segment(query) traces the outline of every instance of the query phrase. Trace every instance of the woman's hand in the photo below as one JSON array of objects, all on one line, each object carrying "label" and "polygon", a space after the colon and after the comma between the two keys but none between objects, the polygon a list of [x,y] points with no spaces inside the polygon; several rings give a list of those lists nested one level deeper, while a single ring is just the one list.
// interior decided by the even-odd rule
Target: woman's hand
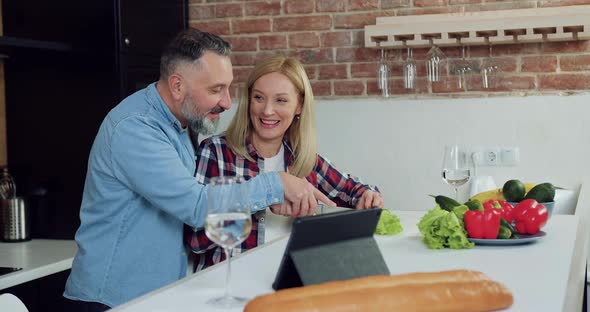
[{"label": "woman's hand", "polygon": [[361,197],[358,201],[355,207],[357,209],[366,209],[375,207],[382,208],[383,208],[383,199],[381,194],[377,192],[374,192],[370,190],[368,190],[363,193]]}]

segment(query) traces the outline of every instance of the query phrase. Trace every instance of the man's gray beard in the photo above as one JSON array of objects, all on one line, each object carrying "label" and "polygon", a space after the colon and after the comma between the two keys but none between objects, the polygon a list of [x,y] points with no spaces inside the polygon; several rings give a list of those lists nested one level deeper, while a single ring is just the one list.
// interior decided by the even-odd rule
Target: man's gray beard
[{"label": "man's gray beard", "polygon": [[192,109],[194,107],[196,107],[196,102],[188,95],[184,100],[181,107],[181,112],[183,116],[188,122],[188,126],[192,132],[197,133],[204,135],[211,135],[215,133],[217,129],[219,122],[218,118],[212,121],[207,116],[208,112],[204,114],[194,113]]}]

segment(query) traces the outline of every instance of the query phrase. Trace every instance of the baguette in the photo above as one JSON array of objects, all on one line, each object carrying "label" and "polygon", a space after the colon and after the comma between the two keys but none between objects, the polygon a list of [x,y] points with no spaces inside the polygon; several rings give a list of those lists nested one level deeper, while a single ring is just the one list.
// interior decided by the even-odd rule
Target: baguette
[{"label": "baguette", "polygon": [[478,271],[462,270],[450,270],[452,271],[432,272],[421,272],[396,275],[380,275],[364,277],[340,281],[334,281],[302,287],[292,288],[277,291],[277,292],[261,296],[256,298],[258,300],[257,304],[264,305],[266,301],[273,302],[294,299],[304,296],[315,295],[327,295],[349,290],[359,290],[367,288],[378,288],[413,283],[432,283],[456,281],[473,281],[490,280],[486,275]]},{"label": "baguette", "polygon": [[345,291],[338,293],[332,293],[328,295],[302,296],[296,299],[278,301],[274,304],[266,304],[262,306],[246,306],[245,311],[252,311],[265,312],[269,311],[282,312],[313,312],[332,311],[336,312],[407,311],[423,311],[436,312],[455,311],[468,312],[491,311],[507,308],[512,305],[513,299],[509,290],[500,283],[489,281],[449,282],[404,284],[393,286],[379,287]]},{"label": "baguette", "polygon": [[244,311],[251,312],[278,311],[282,312],[291,311],[317,312],[322,311],[386,311],[390,310],[401,311],[418,311],[422,310],[433,311],[487,311],[509,307],[512,303],[513,299],[509,290],[499,283],[492,281],[484,274],[480,272],[464,270],[423,273],[413,273],[391,276],[387,275],[373,276],[287,289],[256,297],[247,304]]}]

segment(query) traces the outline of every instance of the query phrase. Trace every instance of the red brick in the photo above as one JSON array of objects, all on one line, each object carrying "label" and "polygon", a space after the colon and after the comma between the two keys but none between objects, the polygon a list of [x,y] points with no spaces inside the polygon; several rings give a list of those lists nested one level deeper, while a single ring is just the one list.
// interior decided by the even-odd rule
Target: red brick
[{"label": "red brick", "polygon": [[384,9],[391,9],[395,8],[406,7],[410,6],[410,0],[381,0],[381,8]]},{"label": "red brick", "polygon": [[351,32],[347,31],[335,32],[331,31],[329,32],[321,33],[320,38],[321,46],[326,47],[337,47],[350,46],[352,43],[351,36]]},{"label": "red brick", "polygon": [[193,28],[195,28],[199,30],[209,32],[218,35],[226,35],[230,33],[230,26],[228,21],[210,21],[206,22],[190,22],[189,26]]},{"label": "red brick", "polygon": [[414,6],[419,7],[428,7],[445,6],[447,5],[447,1],[445,0],[414,0]]},{"label": "red brick", "polygon": [[511,91],[520,91],[533,90],[536,88],[535,83],[535,78],[530,76],[515,76],[500,74],[497,79],[497,85],[493,88],[484,88],[481,75],[471,75],[469,79],[468,86],[468,91],[494,91],[492,92],[502,91],[506,92]]},{"label": "red brick", "polygon": [[284,9],[286,14],[293,14],[312,13],[314,10],[314,0],[285,0],[284,5]]},{"label": "red brick", "polygon": [[590,71],[590,55],[578,55],[574,56],[560,56],[560,67],[561,71]]},{"label": "red brick", "polygon": [[540,89],[567,90],[586,90],[590,89],[590,74],[553,74],[551,75],[543,75],[539,76],[539,85]]},{"label": "red brick", "polygon": [[354,48],[336,48],[336,62],[363,62],[378,61],[380,58],[380,51],[376,49],[371,49],[352,47]]},{"label": "red brick", "polygon": [[538,48],[536,44],[503,44],[494,46],[492,51],[494,56],[512,55],[527,54],[538,54],[539,52]]},{"label": "red brick", "polygon": [[346,7],[346,0],[316,0],[316,11],[319,12],[340,12],[345,11]]},{"label": "red brick", "polygon": [[541,44],[541,49],[543,53],[568,53],[583,52],[590,51],[590,46],[588,40],[581,41],[576,41],[554,42],[547,42]]},{"label": "red brick", "polygon": [[314,30],[327,30],[331,28],[332,24],[332,20],[330,16],[326,15],[320,15],[316,16],[289,17],[275,18],[273,24],[273,31],[276,32],[291,31]]},{"label": "red brick", "polygon": [[217,18],[230,17],[239,17],[243,16],[243,5],[239,3],[231,3],[227,4],[221,4],[215,5],[215,14]]},{"label": "red brick", "polygon": [[308,77],[308,79],[312,80],[316,80],[317,78],[317,65],[306,65],[308,66],[304,66],[304,68]]},{"label": "red brick", "polygon": [[288,47],[287,42],[287,37],[284,35],[265,35],[259,37],[259,41],[260,49],[263,50],[286,49]]},{"label": "red brick", "polygon": [[314,95],[315,96],[328,96],[332,94],[331,89],[331,83],[328,81],[312,81],[311,84]]},{"label": "red brick", "polygon": [[189,4],[197,4],[205,2],[205,0],[189,0]]},{"label": "red brick", "polygon": [[361,81],[333,81],[334,87],[334,94],[337,95],[361,95],[365,94],[365,84]]},{"label": "red brick", "polygon": [[233,72],[234,78],[233,82],[236,83],[241,83],[246,82],[247,79],[253,67],[233,67]]},{"label": "red brick", "polygon": [[209,6],[189,6],[189,21],[192,20],[196,20],[211,19],[215,17],[215,7],[211,5],[207,5]]},{"label": "red brick", "polygon": [[546,0],[544,1],[539,1],[539,7],[547,7],[564,6],[579,5],[590,4],[590,0],[563,0],[559,1],[555,0]]},{"label": "red brick", "polygon": [[232,25],[233,33],[236,34],[247,33],[251,33],[270,32],[271,24],[269,19],[249,19],[245,20],[232,20]]},{"label": "red brick", "polygon": [[347,64],[338,64],[332,65],[320,65],[319,68],[319,78],[323,80],[330,79],[344,79],[348,78],[347,68]]},{"label": "red brick", "polygon": [[349,5],[348,9],[351,11],[364,10],[374,10],[378,9],[378,0],[349,0]]},{"label": "red brick", "polygon": [[476,5],[465,6],[465,11],[468,12],[491,11],[495,11],[515,9],[532,8],[536,8],[536,1],[531,1],[521,0],[519,1],[515,1],[500,3],[488,3]]},{"label": "red brick", "polygon": [[319,48],[320,44],[318,34],[311,32],[307,32],[305,33],[298,33],[290,34],[288,38],[289,38],[289,48]]},{"label": "red brick", "polygon": [[352,64],[351,65],[351,78],[375,78],[377,75],[377,70],[380,64],[376,63],[354,63]]},{"label": "red brick", "polygon": [[486,64],[498,66],[499,69],[503,72],[515,72],[517,69],[517,58],[513,57],[496,57],[488,59],[486,58],[482,60],[482,61],[484,65]]},{"label": "red brick", "polygon": [[521,72],[555,72],[557,68],[557,56],[532,56],[530,57],[523,57],[521,63],[522,61],[521,68]]},{"label": "red brick", "polygon": [[307,50],[302,50],[294,51],[289,54],[290,56],[298,58],[302,63],[307,64],[311,64],[332,63],[333,61],[332,53],[331,49],[309,49]]},{"label": "red brick", "polygon": [[253,65],[257,62],[255,62],[256,58],[256,54],[254,53],[242,53],[236,52],[238,53],[232,53],[231,55],[232,63],[234,66],[245,65]]},{"label": "red brick", "polygon": [[403,79],[392,79],[390,85],[389,93],[392,95],[397,94],[413,94],[428,93],[428,84],[425,78],[421,78],[419,77],[416,82],[416,89],[408,89],[404,88],[404,83]]},{"label": "red brick", "polygon": [[361,13],[363,14],[358,14],[336,15],[334,18],[334,25],[335,29],[355,29],[364,28],[365,25],[374,25],[376,21],[376,17],[380,15],[376,13]]},{"label": "red brick", "polygon": [[238,36],[228,37],[226,36],[222,38],[231,43],[232,51],[256,51],[257,49],[257,41],[258,41],[256,37],[248,37]]},{"label": "red brick", "polygon": [[279,15],[281,11],[281,5],[279,0],[275,0],[273,1],[268,1],[249,3],[246,6],[246,16],[254,16],[275,15]]},{"label": "red brick", "polygon": [[484,1],[480,0],[449,0],[449,5],[466,4],[480,4]]},{"label": "red brick", "polygon": [[[367,80],[366,83],[366,89],[367,95],[381,95],[382,91],[378,89],[377,80]],[[389,90],[391,90],[391,86],[392,86],[391,82],[389,83],[390,85]]]},{"label": "red brick", "polygon": [[272,56],[279,55],[284,55],[286,54],[278,50],[274,50],[272,51],[264,51],[256,53],[255,59],[255,63],[258,63]]},{"label": "red brick", "polygon": [[447,13],[460,12],[460,6],[457,6],[453,7],[438,7],[416,8],[409,8],[407,9],[405,8],[397,10],[397,15],[401,16],[414,15],[437,14]]}]

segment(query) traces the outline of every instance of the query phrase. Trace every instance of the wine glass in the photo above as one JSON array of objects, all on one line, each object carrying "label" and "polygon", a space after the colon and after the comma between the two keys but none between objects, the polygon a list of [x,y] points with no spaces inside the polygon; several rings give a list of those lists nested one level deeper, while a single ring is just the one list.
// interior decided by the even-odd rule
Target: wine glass
[{"label": "wine glass", "polygon": [[378,89],[382,91],[382,96],[385,97],[389,97],[389,84],[390,70],[387,64],[387,52],[383,49],[381,49],[381,56],[379,66],[377,71],[378,75]]},{"label": "wine glass", "polygon": [[468,79],[468,75],[472,74],[473,70],[470,62],[466,58],[466,50],[464,44],[461,48],[462,55],[461,59],[455,62],[454,66],[455,70],[454,70],[457,75],[457,88],[462,89],[466,88],[466,83]]},{"label": "wine glass", "polygon": [[231,256],[233,248],[245,240],[251,231],[252,225],[247,191],[244,178],[242,177],[232,177],[223,176],[211,178],[208,187],[208,203],[205,227],[205,233],[209,239],[225,249],[227,261],[227,270],[225,292],[222,297],[210,299],[207,303],[224,308],[232,308],[242,306],[248,299],[231,295],[230,289],[231,267]]},{"label": "wine glass", "polygon": [[492,54],[492,46],[490,43],[489,48],[489,55],[487,59],[483,63],[481,72],[482,78],[482,83],[484,88],[495,88],[497,85],[499,75],[501,71],[499,67],[494,61]]},{"label": "wine glass", "polygon": [[446,57],[439,47],[435,45],[430,38],[430,42],[432,46],[430,50],[427,53],[426,68],[427,66],[427,77],[428,81],[433,82],[438,82],[442,80],[442,76],[441,73],[444,69],[444,61]]},{"label": "wine glass", "polygon": [[413,58],[412,54],[412,48],[407,47],[407,56],[403,66],[404,84],[404,88],[409,89],[416,89],[416,80],[417,72],[416,63]]},{"label": "wine glass", "polygon": [[453,187],[455,191],[455,198],[458,202],[458,188],[469,181],[470,175],[469,165],[465,153],[461,151],[457,145],[451,145],[449,146],[445,146],[443,159],[442,174],[443,181]]}]

